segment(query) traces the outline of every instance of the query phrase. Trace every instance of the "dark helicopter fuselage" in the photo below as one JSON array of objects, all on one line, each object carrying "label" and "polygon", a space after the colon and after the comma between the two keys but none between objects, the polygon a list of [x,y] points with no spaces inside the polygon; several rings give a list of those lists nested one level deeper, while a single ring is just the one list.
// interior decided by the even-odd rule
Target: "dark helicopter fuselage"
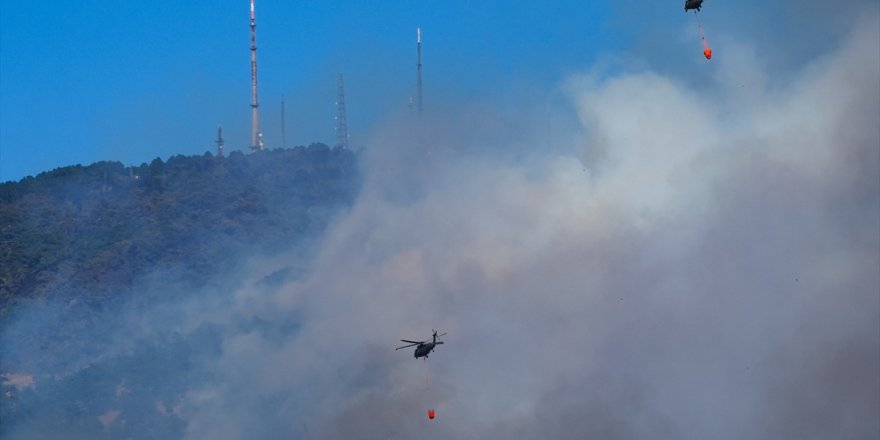
[{"label": "dark helicopter fuselage", "polygon": [[687,12],[688,11],[692,9],[699,11],[704,0],[685,0],[684,10]]},{"label": "dark helicopter fuselage", "polygon": [[428,357],[428,354],[434,349],[437,344],[442,344],[442,341],[436,343],[432,342],[422,343],[424,344],[419,344],[416,348],[414,352],[414,357],[417,359],[421,357]]}]

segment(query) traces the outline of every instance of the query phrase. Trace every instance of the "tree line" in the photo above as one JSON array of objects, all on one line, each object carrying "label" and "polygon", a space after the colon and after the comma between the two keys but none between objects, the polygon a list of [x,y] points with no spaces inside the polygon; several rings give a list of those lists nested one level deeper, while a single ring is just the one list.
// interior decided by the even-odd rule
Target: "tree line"
[{"label": "tree line", "polygon": [[360,186],[356,153],[344,148],[332,149],[322,143],[309,146],[270,150],[246,155],[236,151],[222,158],[209,153],[199,156],[178,156],[130,167],[117,162],[100,162],[87,166],[77,165],[60,168],[18,181],[0,184],[0,313],[16,301],[58,295],[76,295],[100,299],[128,289],[139,278],[159,270],[195,285],[238,264],[236,256],[255,253],[271,253],[289,248],[325,229],[332,216],[352,204]]}]

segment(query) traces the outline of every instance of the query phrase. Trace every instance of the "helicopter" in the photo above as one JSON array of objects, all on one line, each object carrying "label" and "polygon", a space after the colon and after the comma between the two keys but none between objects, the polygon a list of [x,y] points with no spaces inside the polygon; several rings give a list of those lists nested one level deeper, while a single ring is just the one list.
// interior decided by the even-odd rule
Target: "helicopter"
[{"label": "helicopter", "polygon": [[446,332],[438,335],[437,331],[432,329],[433,333],[431,341],[420,341],[400,340],[409,344],[394,349],[397,350],[414,346],[417,346],[414,352],[414,356],[417,360],[420,357],[428,358],[428,354],[434,349],[436,345],[443,344],[443,341],[437,341],[437,338],[446,335]]},{"label": "helicopter", "polygon": [[696,11],[700,11],[701,7],[702,4],[704,0],[685,0],[684,9],[686,13],[688,10],[695,9]]}]

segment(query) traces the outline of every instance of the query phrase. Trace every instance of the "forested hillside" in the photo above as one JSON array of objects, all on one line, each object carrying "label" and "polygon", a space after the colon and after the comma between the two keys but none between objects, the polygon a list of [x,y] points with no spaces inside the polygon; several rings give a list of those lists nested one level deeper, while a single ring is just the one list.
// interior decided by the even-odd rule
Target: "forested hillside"
[{"label": "forested hillside", "polygon": [[104,297],[126,289],[139,278],[160,269],[174,275],[176,281],[196,285],[239,262],[234,256],[281,251],[325,228],[332,215],[352,203],[359,187],[355,152],[329,148],[321,143],[304,147],[272,150],[246,155],[236,151],[226,157],[204,156],[175,156],[163,162],[160,158],[136,167],[126,167],[117,162],[102,162],[87,166],[69,166],[0,186],[0,311],[6,310],[14,301],[57,295],[85,295],[92,298]]}]

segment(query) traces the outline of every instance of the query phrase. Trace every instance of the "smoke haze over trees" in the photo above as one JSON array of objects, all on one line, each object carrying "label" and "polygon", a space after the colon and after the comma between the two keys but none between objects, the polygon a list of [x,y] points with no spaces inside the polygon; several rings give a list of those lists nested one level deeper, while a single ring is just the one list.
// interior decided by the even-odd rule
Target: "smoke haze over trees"
[{"label": "smoke haze over trees", "polygon": [[0,185],[0,215],[4,244],[0,262],[0,310],[11,301],[57,294],[98,299],[128,288],[139,278],[161,269],[180,278],[189,278],[195,287],[240,262],[230,256],[286,250],[324,229],[332,214],[351,204],[359,188],[354,154],[349,150],[330,149],[321,143],[287,150],[272,150],[260,155],[244,155],[236,151],[227,157],[201,156],[173,156],[165,162],[158,158],[135,168],[112,162],[62,168],[20,181]]}]

